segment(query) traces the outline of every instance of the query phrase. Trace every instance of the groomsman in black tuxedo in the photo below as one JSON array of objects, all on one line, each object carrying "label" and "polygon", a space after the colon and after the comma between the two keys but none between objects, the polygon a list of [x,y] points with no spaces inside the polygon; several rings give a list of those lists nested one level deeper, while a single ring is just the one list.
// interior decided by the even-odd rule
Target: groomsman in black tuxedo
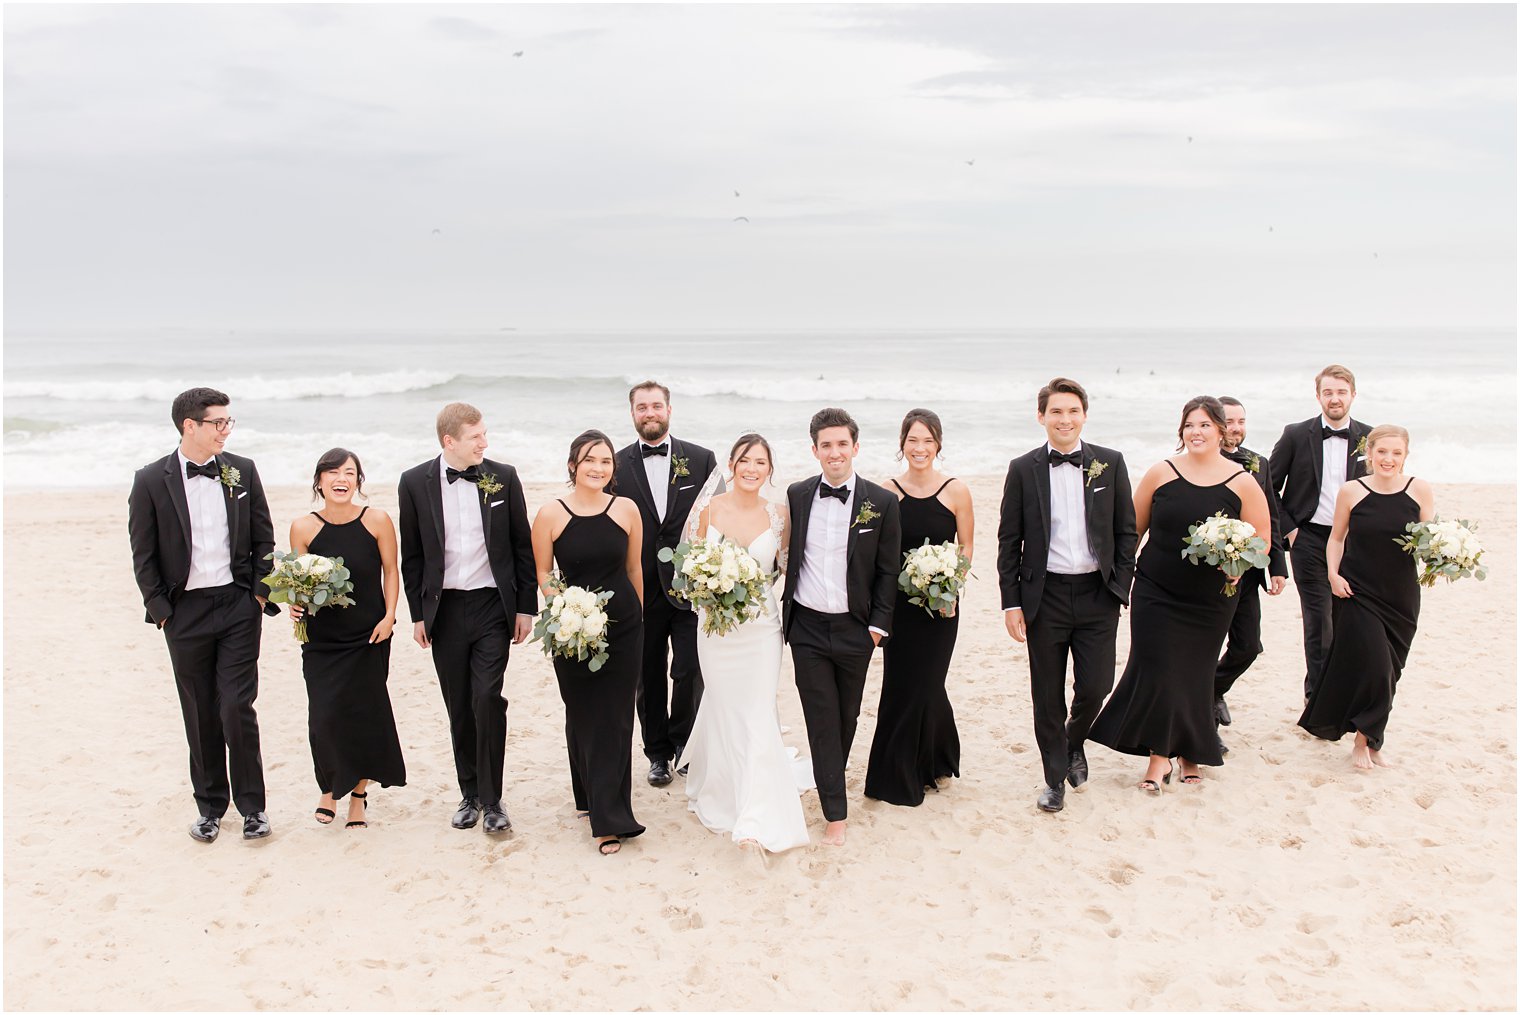
[{"label": "groomsman in black tuxedo", "polygon": [[[1042,811],[1059,812],[1064,806],[1065,783],[1078,788],[1089,778],[1084,742],[1115,680],[1116,639],[1121,607],[1128,603],[1136,562],[1137,534],[1134,504],[1125,461],[1120,452],[1081,441],[1089,404],[1086,390],[1074,380],[1057,377],[1038,392],[1036,417],[1047,433],[1047,443],[1010,462],[1000,514],[998,568],[1006,629],[1015,640],[1027,643],[1036,741],[1041,754],[1045,785],[1037,804]],[[1068,714],[1065,691],[1068,655],[1074,664],[1073,696]]]},{"label": "groomsman in black tuxedo", "polygon": [[[1216,725],[1230,726],[1232,719],[1224,698],[1232,686],[1262,652],[1260,589],[1265,588],[1269,596],[1277,596],[1284,590],[1288,573],[1281,523],[1281,509],[1274,487],[1270,460],[1244,446],[1246,435],[1246,415],[1242,403],[1233,397],[1221,396],[1227,427],[1221,442],[1221,452],[1251,473],[1266,496],[1270,511],[1272,527],[1269,540],[1269,568],[1265,573],[1258,569],[1249,570],[1237,587],[1239,593],[1234,598],[1235,610],[1224,651],[1216,667],[1214,712]],[[1227,751],[1221,740],[1222,754]]]},{"label": "groomsman in black tuxedo", "polygon": [[1372,428],[1349,415],[1357,391],[1351,370],[1335,363],[1321,370],[1314,381],[1321,412],[1318,416],[1286,427],[1271,455],[1274,483],[1280,498],[1281,519],[1301,606],[1306,664],[1305,693],[1306,699],[1317,683],[1331,629],[1331,594],[1325,553],[1339,490],[1347,482],[1367,474],[1366,449],[1361,444]]},{"label": "groomsman in black tuxedo", "polygon": [[[642,560],[644,607],[644,655],[636,702],[651,785],[668,786],[691,731],[702,694],[702,680],[697,654],[697,617],[689,605],[670,595],[674,565],[657,560],[659,549],[678,545],[686,518],[702,486],[716,466],[713,451],[673,437],[670,433],[670,389],[652,380],[638,384],[629,391],[630,414],[639,439],[618,451],[612,493],[629,497],[639,506],[643,527]],[[667,659],[671,689],[667,695]]]},{"label": "groomsman in black tuxedo", "polygon": [[788,574],[783,594],[783,633],[791,648],[797,686],[805,718],[819,800],[826,820],[825,844],[843,845],[846,826],[845,770],[856,729],[869,662],[875,649],[890,632],[901,562],[899,507],[895,494],[855,474],[852,463],[859,451],[857,423],[843,409],[823,408],[812,417],[809,434],[823,474],[790,485],[787,492],[791,524]]},{"label": "groomsman in black tuxedo", "polygon": [[270,835],[255,704],[258,688],[258,659],[263,615],[278,615],[260,580],[272,570],[273,526],[263,489],[252,460],[223,451],[234,425],[227,394],[208,388],[193,388],[175,397],[170,414],[181,440],[177,451],[136,471],[129,499],[129,534],[135,574],[147,612],[145,619],[163,630],[173,669],[189,745],[192,788],[201,817],[189,828],[192,838],[209,843],[218,838],[220,820],[231,802],[244,817],[243,838],[256,839]]},{"label": "groomsman in black tuxedo", "polygon": [[501,803],[508,704],[502,693],[510,646],[528,638],[537,612],[537,583],[523,489],[513,466],[483,458],[488,446],[483,414],[470,404],[450,403],[438,413],[436,428],[442,454],[403,473],[399,483],[400,569],[417,645],[431,651],[449,720],[456,773],[462,798],[451,822],[456,829],[472,828],[484,817],[485,833],[509,832],[512,823]]}]

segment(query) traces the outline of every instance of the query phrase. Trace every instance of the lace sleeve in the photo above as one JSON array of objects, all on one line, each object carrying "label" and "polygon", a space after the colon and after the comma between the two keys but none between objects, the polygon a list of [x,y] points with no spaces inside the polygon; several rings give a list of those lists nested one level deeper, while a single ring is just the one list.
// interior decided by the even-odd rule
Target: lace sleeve
[{"label": "lace sleeve", "polygon": [[784,521],[776,504],[767,500],[766,510],[770,520],[770,525],[777,547],[776,559],[777,563],[777,576],[784,575],[787,569],[789,549],[783,539],[784,529]]}]

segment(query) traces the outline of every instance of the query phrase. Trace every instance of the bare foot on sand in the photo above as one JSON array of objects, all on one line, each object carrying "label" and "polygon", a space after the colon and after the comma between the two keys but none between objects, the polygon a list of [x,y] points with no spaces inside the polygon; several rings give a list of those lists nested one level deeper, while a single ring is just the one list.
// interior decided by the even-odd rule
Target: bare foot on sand
[{"label": "bare foot on sand", "polygon": [[1369,770],[1373,768],[1374,762],[1366,740],[1362,733],[1357,733],[1355,740],[1355,745],[1352,752],[1351,759],[1354,766],[1361,770]]},{"label": "bare foot on sand", "polygon": [[825,830],[825,834],[822,840],[824,844],[834,846],[842,846],[845,841],[846,822],[844,820],[827,822]]},{"label": "bare foot on sand", "polygon": [[1392,768],[1396,767],[1393,762],[1385,757],[1380,751],[1371,750],[1369,746],[1368,754],[1373,764],[1379,767],[1388,768]]}]

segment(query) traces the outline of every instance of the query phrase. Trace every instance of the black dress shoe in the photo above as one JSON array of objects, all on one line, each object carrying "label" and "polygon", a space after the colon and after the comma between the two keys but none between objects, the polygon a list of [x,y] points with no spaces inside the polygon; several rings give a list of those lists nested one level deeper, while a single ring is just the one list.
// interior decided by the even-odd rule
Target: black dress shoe
[{"label": "black dress shoe", "polygon": [[481,814],[480,803],[478,799],[473,797],[465,797],[461,801],[451,821],[452,826],[457,829],[466,829],[473,828],[479,821]]},{"label": "black dress shoe", "polygon": [[219,833],[219,817],[203,816],[190,826],[189,833],[191,837],[199,841],[209,843],[215,841]]},{"label": "black dress shoe", "polygon": [[1216,697],[1214,701],[1214,717],[1216,724],[1226,726],[1232,725],[1232,721],[1230,713],[1226,703],[1223,697]]},{"label": "black dress shoe", "polygon": [[260,811],[244,817],[243,839],[257,839],[269,836],[272,830],[266,812]]},{"label": "black dress shoe", "polygon": [[1059,786],[1045,786],[1038,800],[1038,806],[1042,811],[1051,812],[1060,812],[1064,807],[1064,787]]},{"label": "black dress shoe", "polygon": [[673,780],[670,765],[667,761],[656,761],[651,764],[648,775],[648,783],[658,787],[669,785]]},{"label": "black dress shoe", "polygon": [[1085,784],[1089,777],[1089,770],[1084,748],[1078,747],[1070,752],[1067,780],[1073,789]]},{"label": "black dress shoe", "polygon": [[505,833],[512,828],[509,817],[499,803],[493,803],[484,806],[484,832],[494,834]]}]

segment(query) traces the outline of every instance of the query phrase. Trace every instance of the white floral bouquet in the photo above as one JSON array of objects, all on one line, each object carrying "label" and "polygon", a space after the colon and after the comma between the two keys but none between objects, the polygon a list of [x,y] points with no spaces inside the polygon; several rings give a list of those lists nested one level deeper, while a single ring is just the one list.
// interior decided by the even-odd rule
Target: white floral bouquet
[{"label": "white floral bouquet", "polygon": [[[1232,579],[1240,578],[1253,568],[1265,569],[1270,565],[1266,540],[1256,534],[1254,526],[1244,520],[1228,517],[1218,512],[1195,525],[1190,525],[1181,556],[1196,565],[1201,562],[1217,568]],[[1221,592],[1227,597],[1236,595],[1238,590],[1235,582],[1227,582]]]},{"label": "white floral bouquet", "polygon": [[1438,578],[1444,577],[1449,582],[1471,575],[1481,581],[1486,579],[1486,568],[1481,562],[1484,549],[1475,534],[1477,524],[1462,520],[1443,521],[1438,518],[1431,521],[1409,523],[1406,527],[1407,536],[1395,537],[1395,542],[1414,557],[1421,568],[1419,583],[1425,587],[1433,587]]},{"label": "white floral bouquet", "polygon": [[949,616],[965,586],[971,563],[954,541],[933,545],[926,539],[924,545],[904,553],[904,565],[898,579],[898,588],[906,594],[910,603],[922,607],[932,615]]},{"label": "white floral bouquet", "polygon": [[727,540],[693,539],[673,547],[662,548],[657,555],[661,561],[675,563],[672,594],[701,611],[703,633],[722,636],[760,615],[766,608],[766,589],[771,577],[746,549]]},{"label": "white floral bouquet", "polygon": [[272,589],[268,597],[269,602],[301,606],[304,612],[302,617],[295,622],[294,635],[297,642],[308,643],[307,619],[326,606],[348,607],[356,601],[349,596],[354,587],[342,557],[330,558],[316,554],[291,552],[284,554],[274,551],[264,557],[275,562],[273,570],[261,580]]},{"label": "white floral bouquet", "polygon": [[532,639],[541,642],[544,654],[552,658],[556,656],[583,662],[589,659],[588,670],[593,673],[599,670],[609,658],[608,627],[611,622],[602,606],[614,596],[614,591],[588,590],[578,586],[566,586],[556,583],[554,592],[535,622]]}]

